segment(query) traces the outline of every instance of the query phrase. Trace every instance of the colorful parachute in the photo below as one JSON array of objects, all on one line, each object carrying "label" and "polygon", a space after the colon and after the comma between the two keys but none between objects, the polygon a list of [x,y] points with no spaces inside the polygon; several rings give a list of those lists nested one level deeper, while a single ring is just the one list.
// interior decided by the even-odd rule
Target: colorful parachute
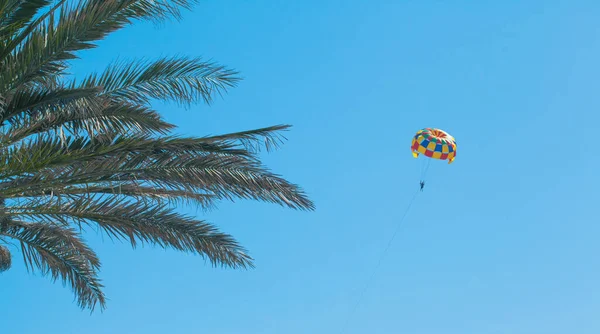
[{"label": "colorful parachute", "polygon": [[425,128],[418,131],[412,140],[411,149],[414,157],[417,158],[421,154],[434,159],[447,160],[449,164],[453,162],[456,156],[457,145],[454,137],[442,130],[433,128]]}]

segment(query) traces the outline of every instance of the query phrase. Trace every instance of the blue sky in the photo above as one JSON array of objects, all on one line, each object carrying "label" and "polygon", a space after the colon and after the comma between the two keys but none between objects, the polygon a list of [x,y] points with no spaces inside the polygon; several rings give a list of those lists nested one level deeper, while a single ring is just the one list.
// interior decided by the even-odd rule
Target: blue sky
[{"label": "blue sky", "polygon": [[344,333],[478,334],[499,333],[528,334],[599,333],[600,229],[597,213],[599,178],[595,172],[599,160],[596,124],[600,121],[600,48],[597,1],[356,1],[352,0],[258,1],[206,0],[180,23],[170,23],[158,29],[144,23],[110,36],[99,49],[85,52],[72,71],[78,75],[101,69],[113,59],[182,54],[210,58],[241,71],[245,81],[211,107],[200,105],[186,111],[170,104],[159,106],[166,118],[179,126],[178,133],[189,135],[217,134],[284,123],[294,125],[282,149],[263,158],[274,171],[303,186],[317,204],[316,212],[297,212],[269,204],[250,202],[222,203],[219,210],[201,215],[238,239],[256,259],[256,270],[240,271],[212,268],[197,257],[150,247],[140,249],[87,236],[103,260],[102,277],[109,300],[107,311],[90,314],[77,308],[70,290],[41,276],[27,275],[18,257],[12,270],[1,275],[0,332],[5,333],[228,333],[340,333],[365,284],[418,185],[420,161],[412,158],[409,148],[411,136],[421,127],[439,127],[455,135],[459,146],[455,164],[432,163],[425,191],[418,197]]}]

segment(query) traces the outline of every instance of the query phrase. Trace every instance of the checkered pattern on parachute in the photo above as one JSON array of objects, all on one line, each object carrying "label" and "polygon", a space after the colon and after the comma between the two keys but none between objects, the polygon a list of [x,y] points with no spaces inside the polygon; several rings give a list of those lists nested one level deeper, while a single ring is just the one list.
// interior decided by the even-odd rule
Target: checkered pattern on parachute
[{"label": "checkered pattern on parachute", "polygon": [[456,156],[456,152],[457,146],[454,138],[443,130],[431,128],[425,128],[418,131],[416,135],[412,138],[411,151],[416,159],[420,153],[431,158],[443,160],[448,160],[449,164],[453,162]]}]

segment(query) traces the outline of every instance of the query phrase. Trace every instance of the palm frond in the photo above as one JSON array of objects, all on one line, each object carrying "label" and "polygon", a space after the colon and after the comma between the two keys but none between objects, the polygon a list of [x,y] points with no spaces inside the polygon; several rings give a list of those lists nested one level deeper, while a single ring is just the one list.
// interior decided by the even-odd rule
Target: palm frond
[{"label": "palm frond", "polygon": [[45,222],[35,223],[30,223],[14,220],[10,222],[4,221],[0,226],[0,235],[14,239],[20,242],[26,266],[30,270],[37,268],[45,275],[51,275],[53,280],[61,279],[63,283],[68,283],[75,293],[80,307],[93,309],[97,303],[103,308],[105,307],[105,299],[100,281],[97,277],[97,273],[100,263],[95,253],[81,241],[74,230]]},{"label": "palm frond", "polygon": [[82,87],[103,87],[103,93],[118,99],[143,104],[149,103],[151,99],[155,99],[168,101],[173,100],[182,105],[188,105],[201,100],[209,104],[213,99],[215,93],[220,95],[229,87],[233,87],[240,79],[235,76],[239,73],[212,62],[206,62],[199,58],[173,57],[175,58],[163,58],[153,62],[134,61],[115,63],[111,65],[101,74],[93,74],[83,80]]},{"label": "palm frond", "polygon": [[252,130],[220,135],[203,137],[203,140],[210,142],[239,142],[248,150],[252,152],[260,152],[261,147],[265,147],[268,152],[279,147],[284,141],[286,139],[280,132],[289,129],[291,125],[278,125],[269,127]]},{"label": "palm frond", "polygon": [[195,205],[205,210],[213,208],[218,197],[214,194],[194,192],[183,189],[170,189],[162,188],[158,185],[154,186],[148,186],[140,185],[140,180],[130,181],[124,181],[104,182],[98,182],[91,184],[80,184],[72,186],[55,187],[43,189],[30,189],[27,191],[7,197],[7,199],[14,199],[44,197],[62,197],[70,199],[83,199],[95,195],[104,195],[118,197],[129,197],[135,200],[172,205],[180,204]]},{"label": "palm frond", "polygon": [[18,0],[0,0],[0,41],[3,41],[2,45],[8,44],[7,39],[11,37],[19,31],[24,25],[28,23],[40,8],[44,6],[47,1],[43,0],[34,0],[30,1]]},{"label": "palm frond", "polygon": [[163,1],[151,0],[88,0],[71,4],[66,2],[61,5],[58,15],[54,12],[49,13],[46,19],[40,23],[25,36],[21,43],[4,52],[5,56],[0,59],[4,61],[5,68],[0,76],[0,88],[4,91],[15,89],[25,84],[38,81],[41,77],[52,75],[60,75],[66,67],[65,61],[76,58],[76,52],[96,47],[95,42],[104,38],[109,34],[131,24],[133,20],[139,19],[143,20],[152,19],[162,20],[178,13],[181,8],[190,6],[196,1],[188,0]]},{"label": "palm frond", "polygon": [[0,23],[4,26],[8,25],[8,24],[12,19],[14,15],[14,13],[18,10],[20,1],[22,0],[0,0]]},{"label": "palm frond", "polygon": [[85,101],[75,101],[64,106],[55,112],[45,112],[32,116],[24,117],[11,120],[11,128],[4,136],[0,137],[0,146],[7,146],[33,135],[45,134],[44,138],[51,137],[60,137],[65,143],[68,136],[79,136],[83,134],[89,138],[102,137],[108,135],[113,137],[119,134],[126,135],[153,135],[158,134],[165,135],[176,126],[164,121],[156,111],[143,106],[121,102],[113,102],[101,107],[91,106]]},{"label": "palm frond", "polygon": [[72,102],[85,102],[85,104],[79,103],[76,107],[83,108],[90,108],[93,103],[99,104],[99,100],[96,96],[100,90],[95,87],[90,88],[64,89],[57,87],[42,87],[39,86],[19,91],[13,95],[2,115],[0,115],[0,122],[8,120],[23,113],[27,113],[29,117],[35,116],[44,113],[52,113],[56,114],[62,111],[62,109],[74,104]]},{"label": "palm frond", "polygon": [[169,247],[182,251],[194,253],[208,258],[214,266],[219,265],[235,268],[242,268],[253,267],[252,259],[240,245],[230,236],[220,232],[210,224],[182,215],[163,205],[132,201],[122,198],[115,197],[103,198],[91,197],[67,201],[49,200],[45,203],[36,205],[13,206],[5,208],[10,215],[35,220],[50,220],[66,223],[70,222],[80,224],[96,223],[110,236],[118,240],[126,240],[135,247],[138,242],[146,242],[163,247]]},{"label": "palm frond", "polygon": [[16,0],[4,0],[7,6],[0,6],[0,12],[5,19],[0,22],[0,39],[4,40],[11,37],[8,42],[4,43],[0,49],[0,60],[4,59],[9,54],[29,36],[32,31],[39,27],[41,23],[45,22],[47,18],[60,8],[67,0],[55,1],[54,5],[48,9],[45,13],[41,15],[34,20],[33,19],[37,13],[53,1],[35,0],[30,1]]},{"label": "palm frond", "polygon": [[160,23],[170,18],[174,18],[177,20],[181,19],[182,10],[191,10],[194,4],[198,3],[199,0],[135,0],[131,2],[130,7],[118,14],[129,18],[133,18],[149,20],[155,23]]},{"label": "palm frond", "polygon": [[[11,14],[6,22],[2,22],[6,25],[4,26],[9,26],[18,31],[31,21],[41,9],[47,6],[52,3],[52,0],[22,0],[18,2],[18,6],[10,6],[14,8],[13,9]],[[14,4],[16,1],[9,1]]]},{"label": "palm frond", "polygon": [[94,165],[102,166],[100,159],[109,163],[114,162],[137,163],[138,159],[142,163],[160,154],[164,160],[170,161],[183,155],[202,156],[207,154],[244,157],[248,163],[256,160],[247,151],[238,149],[231,145],[219,143],[207,143],[200,139],[170,137],[152,138],[148,136],[140,136],[109,138],[96,138],[68,137],[64,139],[50,136],[48,137],[36,137],[17,146],[0,149],[0,161],[5,164],[0,166],[0,177],[6,178],[16,175],[38,172],[43,169],[67,166],[75,168],[87,162],[94,161]]},{"label": "palm frond", "polygon": [[[213,194],[220,198],[232,199],[234,197],[266,201],[283,205],[297,209],[314,209],[314,205],[300,188],[261,166],[256,159],[245,151],[232,148],[228,145],[220,143],[207,143],[200,139],[188,138],[163,138],[155,139],[139,138],[120,138],[110,143],[78,139],[74,139],[64,144],[57,139],[33,142],[13,149],[0,150],[0,175],[4,174],[5,182],[0,183],[0,194],[7,196],[37,189],[60,188],[73,185],[97,182],[139,181],[166,189],[183,190]],[[10,177],[19,177],[11,182]],[[18,170],[20,174],[9,174]],[[26,172],[32,175],[26,178]]]}]

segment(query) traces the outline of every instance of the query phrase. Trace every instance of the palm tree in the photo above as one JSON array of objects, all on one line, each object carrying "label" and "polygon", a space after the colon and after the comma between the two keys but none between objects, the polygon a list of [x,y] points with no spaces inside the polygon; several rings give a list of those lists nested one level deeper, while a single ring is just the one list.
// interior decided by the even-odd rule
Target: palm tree
[{"label": "palm tree", "polygon": [[239,198],[270,202],[296,209],[313,210],[314,206],[301,189],[265,168],[257,156],[261,147],[272,148],[281,143],[286,125],[222,135],[190,138],[173,135],[174,125],[165,122],[150,103],[155,100],[172,101],[185,105],[203,102],[210,104],[215,95],[221,94],[238,82],[237,72],[199,58],[183,57],[162,58],[152,61],[125,61],[112,63],[104,72],[91,74],[80,80],[67,76],[68,61],[77,57],[77,52],[95,47],[94,43],[138,20],[163,21],[170,18],[179,18],[182,10],[190,9],[196,0],[86,0],[82,1],[20,0],[0,0],[0,260],[0,272],[11,267],[10,245],[18,246],[28,270],[38,270],[71,286],[80,307],[92,310],[99,305],[104,310],[106,303],[99,277],[100,261],[92,249],[83,241],[82,234],[89,228],[102,231],[114,239],[136,244],[147,243],[198,254],[209,259],[212,264],[236,268],[252,268],[253,260],[234,239],[207,222],[177,212],[175,206],[187,202],[202,208],[212,207],[217,200]]}]

